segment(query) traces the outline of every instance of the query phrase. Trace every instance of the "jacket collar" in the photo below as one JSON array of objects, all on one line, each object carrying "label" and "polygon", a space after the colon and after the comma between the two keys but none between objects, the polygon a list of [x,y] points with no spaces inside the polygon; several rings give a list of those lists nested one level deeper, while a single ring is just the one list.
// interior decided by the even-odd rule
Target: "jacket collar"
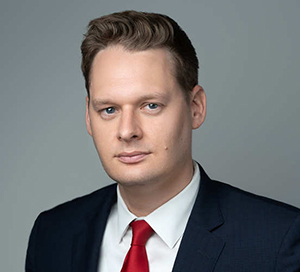
[{"label": "jacket collar", "polygon": [[[219,199],[218,192],[213,183],[199,164],[201,179],[199,191],[192,211],[185,230],[172,272],[199,271],[208,272],[213,270],[225,244],[223,240],[214,234],[213,231],[221,226],[224,222],[219,203]],[[116,186],[115,184],[103,190],[100,190],[98,198],[101,199],[95,210],[83,223],[74,234],[73,239],[72,272],[88,271],[89,272],[97,272],[100,253],[100,248],[105,229],[106,223],[112,206],[116,201],[117,197],[116,192]]]},{"label": "jacket collar", "polygon": [[80,272],[84,271],[91,272],[97,272],[98,268],[99,259],[100,253],[100,249],[106,225],[107,220],[110,213],[111,208],[117,199],[116,188],[116,183],[104,189],[100,189],[97,197],[98,201],[97,205],[91,205],[93,210],[82,223],[77,229],[74,233],[73,237],[72,254],[72,259],[71,272]]},{"label": "jacket collar", "polygon": [[221,226],[224,222],[219,203],[218,191],[215,187],[215,185],[206,174],[201,166],[199,164],[201,178],[200,187],[198,195],[183,236],[173,269],[173,272],[194,271],[199,271],[208,272],[213,270],[225,244],[223,240],[214,234],[213,231]]}]

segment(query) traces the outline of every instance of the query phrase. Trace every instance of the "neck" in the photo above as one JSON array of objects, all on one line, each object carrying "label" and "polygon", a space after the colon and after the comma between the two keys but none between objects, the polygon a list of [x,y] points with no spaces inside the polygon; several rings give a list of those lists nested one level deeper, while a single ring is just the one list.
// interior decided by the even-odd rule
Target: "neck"
[{"label": "neck", "polygon": [[126,186],[126,184],[119,184],[120,193],[129,211],[138,217],[143,217],[148,215],[181,192],[190,182],[193,176],[193,162],[187,165],[186,169],[182,171],[180,176],[178,176],[178,172],[175,174],[167,178],[163,178],[163,180],[158,180],[146,182],[142,184],[138,184],[134,185]]}]

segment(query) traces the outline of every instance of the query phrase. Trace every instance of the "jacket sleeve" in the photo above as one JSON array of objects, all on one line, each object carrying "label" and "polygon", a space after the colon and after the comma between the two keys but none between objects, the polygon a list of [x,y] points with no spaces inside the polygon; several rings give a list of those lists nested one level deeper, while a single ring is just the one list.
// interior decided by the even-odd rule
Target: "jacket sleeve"
[{"label": "jacket sleeve", "polygon": [[278,254],[276,269],[276,271],[280,272],[284,271],[285,272],[300,272],[300,215],[298,215],[298,216],[289,229],[285,236],[283,241],[282,242],[280,250]]},{"label": "jacket sleeve", "polygon": [[38,229],[39,224],[40,220],[40,214],[37,219],[36,219],[30,235],[29,240],[26,257],[25,268],[25,272],[36,272],[36,253]]}]

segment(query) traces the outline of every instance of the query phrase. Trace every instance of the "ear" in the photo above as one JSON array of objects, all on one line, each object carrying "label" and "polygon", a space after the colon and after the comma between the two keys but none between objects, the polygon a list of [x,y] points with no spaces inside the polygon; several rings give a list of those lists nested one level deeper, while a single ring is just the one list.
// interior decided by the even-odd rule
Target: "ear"
[{"label": "ear", "polygon": [[90,119],[89,108],[89,99],[90,98],[86,97],[86,111],[85,118],[87,131],[92,137],[92,132]]},{"label": "ear", "polygon": [[196,129],[201,126],[205,119],[206,115],[206,96],[204,90],[200,85],[196,85],[193,89],[192,91],[190,103],[192,119],[192,129]]}]

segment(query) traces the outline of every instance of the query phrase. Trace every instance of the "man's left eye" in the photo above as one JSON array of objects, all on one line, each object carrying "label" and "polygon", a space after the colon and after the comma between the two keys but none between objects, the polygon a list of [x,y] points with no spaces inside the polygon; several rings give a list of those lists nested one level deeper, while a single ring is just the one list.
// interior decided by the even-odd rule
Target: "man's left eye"
[{"label": "man's left eye", "polygon": [[152,103],[150,103],[147,105],[149,109],[154,109],[158,108],[158,104]]}]

